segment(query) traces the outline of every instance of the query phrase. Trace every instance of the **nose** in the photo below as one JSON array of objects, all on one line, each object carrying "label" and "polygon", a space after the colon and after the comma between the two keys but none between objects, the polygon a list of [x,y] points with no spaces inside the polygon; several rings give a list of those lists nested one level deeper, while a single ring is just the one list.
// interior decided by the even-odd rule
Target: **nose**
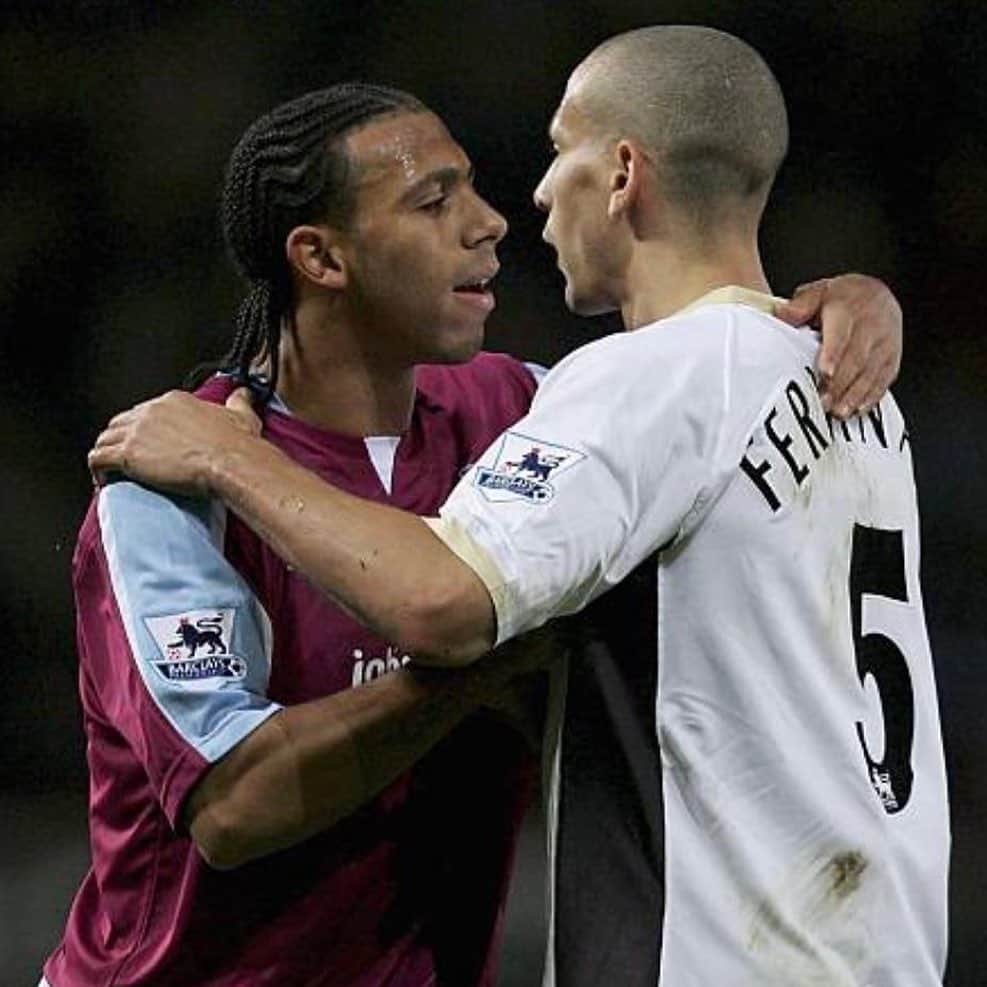
[{"label": "nose", "polygon": [[475,217],[466,234],[467,245],[472,247],[484,242],[491,241],[495,244],[500,242],[508,231],[508,223],[504,216],[495,209],[482,197],[475,194],[476,204]]},{"label": "nose", "polygon": [[534,190],[533,195],[534,206],[542,212],[549,212],[551,208],[551,200],[549,190],[549,178],[551,167],[545,173]]}]

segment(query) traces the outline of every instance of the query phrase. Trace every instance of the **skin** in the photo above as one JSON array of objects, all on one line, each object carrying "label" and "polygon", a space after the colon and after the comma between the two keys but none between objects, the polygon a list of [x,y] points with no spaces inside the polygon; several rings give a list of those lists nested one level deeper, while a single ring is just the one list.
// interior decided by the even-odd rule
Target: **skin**
[{"label": "skin", "polygon": [[[226,409],[203,405],[184,393],[176,391],[117,416],[99,438],[88,462],[92,471],[119,470],[156,486],[220,497],[283,557],[367,626],[434,664],[460,665],[478,659],[496,639],[494,607],[480,579],[415,516],[382,505],[363,502],[323,483],[254,435],[256,425],[245,397],[235,395]],[[737,283],[762,291],[767,287],[756,249],[756,216],[740,217],[711,250],[698,251],[684,220],[662,196],[660,183],[646,152],[632,140],[603,141],[579,105],[579,85],[571,85],[554,119],[551,131],[558,153],[535,192],[535,203],[548,214],[544,236],[557,250],[570,306],[584,314],[619,309],[630,329],[668,313],[717,285]],[[803,324],[822,306],[824,339],[833,340],[820,361],[829,368],[829,399],[840,410],[876,399],[889,381],[900,351],[900,312],[884,285],[856,275],[810,285],[780,312]],[[876,328],[866,321],[877,314]]]},{"label": "skin", "polygon": [[764,293],[771,293],[755,245],[760,209],[734,210],[728,221],[719,224],[714,243],[698,237],[691,225],[664,196],[661,181],[648,149],[632,137],[613,142],[583,108],[582,93],[593,77],[581,72],[573,78],[549,128],[555,156],[534,193],[535,206],[547,214],[543,238],[553,246],[566,281],[566,303],[581,316],[620,311],[625,328],[632,330],[670,315],[718,286],[731,283]]},{"label": "skin", "polygon": [[870,410],[880,399],[897,377],[902,357],[902,312],[895,297],[875,279],[859,274],[848,274],[838,278],[822,279],[799,286],[789,303],[776,307],[775,315],[792,325],[802,325],[813,322],[820,311],[823,317],[823,339],[817,362],[823,406],[842,420]]},{"label": "skin", "polygon": [[474,191],[470,159],[431,112],[382,117],[349,135],[345,146],[357,174],[353,218],[344,230],[318,224],[299,226],[288,235],[285,250],[294,280],[296,332],[284,336],[280,394],[296,416],[313,423],[352,435],[400,434],[408,427],[414,402],[414,365],[421,363],[457,363],[471,358],[482,344],[485,319],[494,306],[493,294],[457,291],[457,286],[494,277],[499,267],[495,249],[507,230],[506,220]]}]

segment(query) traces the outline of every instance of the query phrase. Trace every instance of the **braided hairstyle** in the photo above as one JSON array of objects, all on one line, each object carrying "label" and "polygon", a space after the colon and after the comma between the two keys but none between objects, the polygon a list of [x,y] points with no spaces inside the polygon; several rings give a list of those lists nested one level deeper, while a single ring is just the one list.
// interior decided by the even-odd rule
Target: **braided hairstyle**
[{"label": "braided hairstyle", "polygon": [[409,93],[381,86],[361,83],[344,83],[306,94],[282,105],[255,121],[245,132],[233,151],[227,168],[221,201],[221,224],[231,260],[250,287],[235,316],[233,344],[219,365],[242,383],[249,383],[251,367],[264,356],[270,368],[262,399],[268,401],[276,389],[282,326],[293,319],[292,280],[285,252],[285,239],[293,227],[309,222],[327,221],[342,227],[349,221],[353,203],[349,181],[351,168],[341,141],[347,133],[379,116],[407,112],[427,112],[427,108]]}]

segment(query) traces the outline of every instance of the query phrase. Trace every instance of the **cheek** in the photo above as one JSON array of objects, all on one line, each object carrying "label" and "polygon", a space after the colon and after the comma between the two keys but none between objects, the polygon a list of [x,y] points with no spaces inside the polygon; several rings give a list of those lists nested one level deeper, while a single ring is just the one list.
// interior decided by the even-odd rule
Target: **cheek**
[{"label": "cheek", "polygon": [[437,264],[433,247],[425,243],[393,243],[384,245],[366,258],[359,273],[363,295],[376,301],[377,306],[392,310],[412,310],[435,304],[437,286],[441,279],[437,270]]},{"label": "cheek", "polygon": [[558,227],[576,246],[586,239],[592,232],[600,206],[594,185],[586,168],[574,168],[566,176],[566,181],[559,186],[556,199],[556,210],[558,214]]}]

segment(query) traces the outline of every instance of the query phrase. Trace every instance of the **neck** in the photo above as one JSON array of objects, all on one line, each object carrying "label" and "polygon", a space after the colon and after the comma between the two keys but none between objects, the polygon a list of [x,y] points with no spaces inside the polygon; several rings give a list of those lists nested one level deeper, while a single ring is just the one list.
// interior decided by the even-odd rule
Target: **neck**
[{"label": "neck", "polygon": [[302,301],[296,309],[296,329],[283,332],[280,355],[278,393],[295,416],[317,426],[351,436],[400,435],[408,429],[413,411],[415,394],[415,369],[413,365],[390,362],[360,344],[361,334],[356,333],[341,319],[333,319],[324,307]]},{"label": "neck", "polygon": [[716,244],[715,249],[688,249],[663,241],[646,241],[637,243],[628,266],[626,299],[621,306],[623,322],[628,330],[635,329],[671,315],[718,287],[733,285],[770,294],[770,288],[761,264],[755,235],[748,240],[725,240]]}]

